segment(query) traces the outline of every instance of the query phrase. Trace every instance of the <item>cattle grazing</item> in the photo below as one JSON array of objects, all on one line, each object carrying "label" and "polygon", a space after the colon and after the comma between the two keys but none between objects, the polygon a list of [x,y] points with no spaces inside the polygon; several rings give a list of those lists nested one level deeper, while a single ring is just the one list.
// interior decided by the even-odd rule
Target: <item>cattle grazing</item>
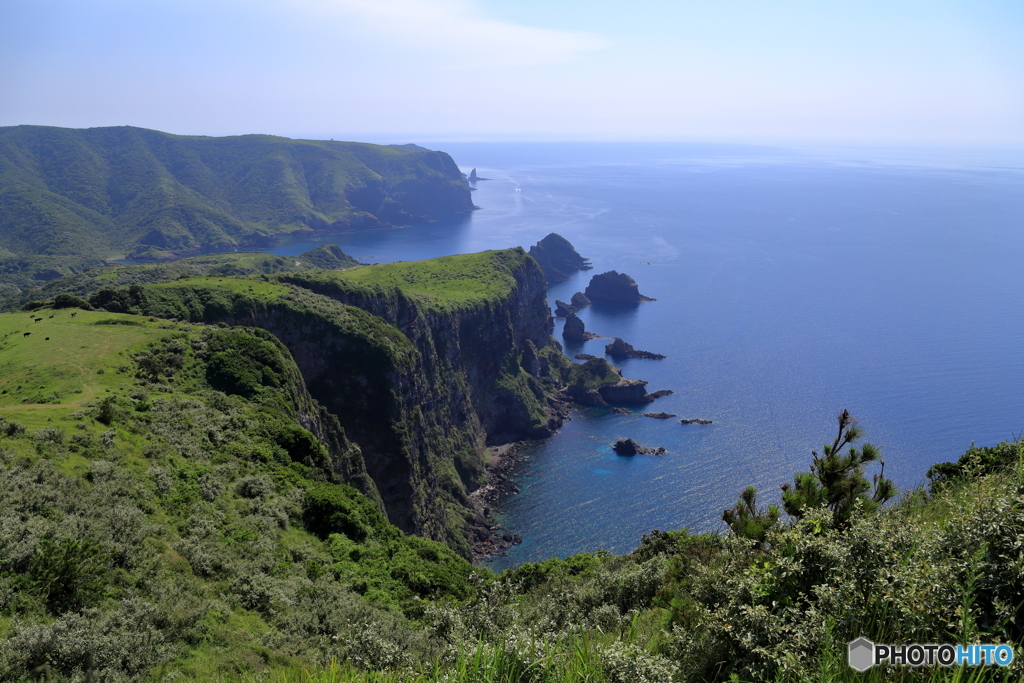
[{"label": "cattle grazing", "polygon": [[22,335],[25,337],[30,336],[31,332],[26,332]]},{"label": "cattle grazing", "polygon": [[50,315],[50,316],[47,317],[51,319],[54,318],[54,315]]},{"label": "cattle grazing", "polygon": [[72,319],[73,318],[77,315],[77,312],[72,312],[71,315]]},{"label": "cattle grazing", "polygon": [[50,340],[50,337],[45,337],[45,340],[48,340],[46,341]]},{"label": "cattle grazing", "polygon": [[39,322],[43,319],[42,318],[38,318],[33,321],[37,323]]}]

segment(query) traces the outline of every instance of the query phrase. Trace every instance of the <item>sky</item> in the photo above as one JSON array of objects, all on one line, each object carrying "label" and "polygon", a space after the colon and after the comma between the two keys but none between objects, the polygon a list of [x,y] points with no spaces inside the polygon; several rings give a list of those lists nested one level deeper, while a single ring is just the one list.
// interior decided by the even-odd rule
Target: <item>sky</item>
[{"label": "sky", "polygon": [[603,140],[1024,145],[1024,3],[1019,0],[790,0],[503,0],[0,0],[0,125],[30,124],[75,127],[131,125],[184,134],[228,135],[249,133],[389,142],[424,140]]}]

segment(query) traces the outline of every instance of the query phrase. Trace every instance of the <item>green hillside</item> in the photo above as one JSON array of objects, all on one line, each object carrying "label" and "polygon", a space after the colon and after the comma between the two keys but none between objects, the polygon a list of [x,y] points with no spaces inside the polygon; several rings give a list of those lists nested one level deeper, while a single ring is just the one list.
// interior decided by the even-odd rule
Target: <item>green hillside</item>
[{"label": "green hillside", "polygon": [[55,261],[59,275],[94,265],[97,259],[128,256],[140,259],[164,259],[199,249],[262,245],[274,235],[296,231],[338,231],[379,227],[422,220],[425,214],[473,209],[468,187],[451,158],[445,153],[348,142],[299,140],[263,135],[225,137],[181,136],[131,127],[68,129],[37,126],[0,127],[0,276],[20,274],[42,280],[54,278],[54,268],[32,257],[62,257],[71,261]]}]

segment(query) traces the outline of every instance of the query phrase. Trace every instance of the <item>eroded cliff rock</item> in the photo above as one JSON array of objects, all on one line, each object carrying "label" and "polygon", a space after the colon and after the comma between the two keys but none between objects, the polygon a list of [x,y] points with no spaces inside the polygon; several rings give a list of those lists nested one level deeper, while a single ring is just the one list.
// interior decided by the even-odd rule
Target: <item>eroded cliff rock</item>
[{"label": "eroded cliff rock", "polygon": [[593,276],[584,294],[593,304],[635,304],[640,302],[657,300],[640,294],[637,283],[628,275],[614,270]]},{"label": "eroded cliff rock", "polygon": [[529,254],[537,260],[541,267],[548,283],[554,283],[566,280],[575,272],[592,268],[587,259],[578,254],[570,242],[563,237],[555,233],[551,233],[529,249]]}]

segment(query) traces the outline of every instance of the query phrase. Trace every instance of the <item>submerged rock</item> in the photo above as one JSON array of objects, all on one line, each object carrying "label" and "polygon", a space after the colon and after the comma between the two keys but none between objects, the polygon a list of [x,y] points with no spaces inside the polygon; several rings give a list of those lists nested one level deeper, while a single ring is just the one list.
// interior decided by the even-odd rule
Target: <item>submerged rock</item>
[{"label": "submerged rock", "polygon": [[586,331],[584,324],[580,318],[574,312],[567,315],[563,331],[563,336],[567,341],[580,343],[595,338],[595,335]]},{"label": "submerged rock", "polygon": [[714,423],[710,420],[698,418],[693,419],[681,419],[680,422],[682,424],[689,424],[708,425]]},{"label": "submerged rock", "polygon": [[663,359],[667,357],[665,355],[634,349],[632,345],[619,338],[615,338],[613,342],[605,346],[605,353],[615,358],[632,358]]},{"label": "submerged rock", "polygon": [[657,413],[644,413],[643,415],[646,417],[660,419],[666,419],[671,418],[677,416],[674,414],[670,414],[662,412]]},{"label": "submerged rock", "polygon": [[529,253],[540,265],[549,284],[567,280],[575,272],[592,268],[587,259],[578,254],[570,242],[556,233],[551,233],[529,249]]},{"label": "submerged rock", "polygon": [[614,407],[610,412],[613,414],[633,414],[630,410],[620,407]]},{"label": "submerged rock", "polygon": [[613,450],[619,455],[626,456],[632,456],[638,454],[650,454],[661,455],[667,453],[666,449],[662,447],[650,448],[639,445],[631,438],[619,439],[612,446]]},{"label": "submerged rock", "polygon": [[604,273],[593,276],[585,292],[585,296],[593,303],[616,304],[634,304],[645,301],[654,301],[657,300],[640,294],[637,283],[629,275],[612,270]]}]

